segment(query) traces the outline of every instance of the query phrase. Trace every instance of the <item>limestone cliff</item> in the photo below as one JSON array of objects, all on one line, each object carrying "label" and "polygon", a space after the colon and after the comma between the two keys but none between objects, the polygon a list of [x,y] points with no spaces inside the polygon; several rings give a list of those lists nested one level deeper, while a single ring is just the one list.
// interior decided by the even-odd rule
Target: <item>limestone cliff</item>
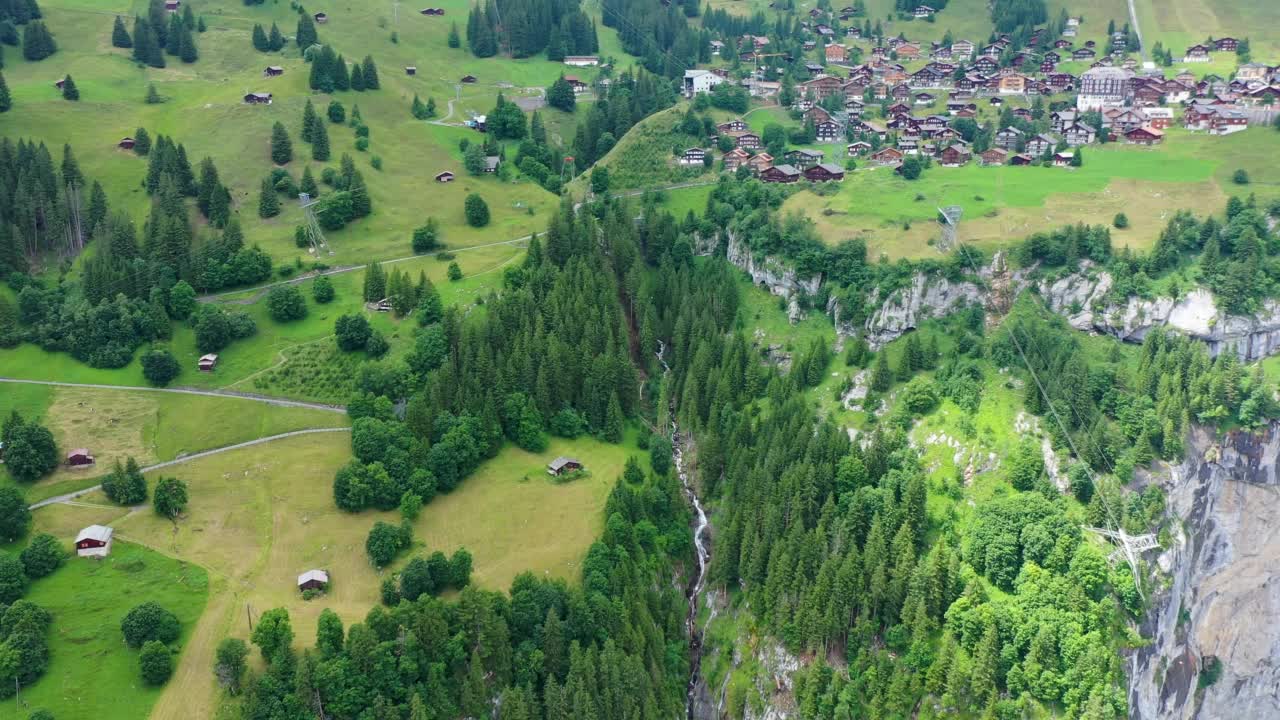
[{"label": "limestone cliff", "polygon": [[[1173,538],[1158,560],[1162,589],[1152,600],[1152,608],[1143,622],[1142,634],[1153,642],[1129,657],[1131,717],[1137,720],[1207,720],[1226,717],[1249,720],[1280,717],[1280,622],[1280,578],[1274,573],[1276,558],[1280,557],[1280,497],[1276,463],[1280,450],[1280,424],[1273,424],[1260,434],[1230,433],[1219,439],[1210,430],[1196,428],[1189,439],[1186,460],[1164,479]],[[1207,660],[1220,662],[1221,675],[1218,681],[1197,694],[1198,677]]]}]

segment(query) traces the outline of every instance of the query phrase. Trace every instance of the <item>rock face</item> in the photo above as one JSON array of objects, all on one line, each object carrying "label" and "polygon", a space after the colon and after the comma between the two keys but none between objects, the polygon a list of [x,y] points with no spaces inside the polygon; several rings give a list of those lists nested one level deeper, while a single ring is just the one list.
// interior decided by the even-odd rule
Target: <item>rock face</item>
[{"label": "rock face", "polygon": [[979,301],[982,293],[977,285],[968,281],[953,282],[945,278],[928,276],[917,272],[909,286],[890,293],[867,321],[865,338],[872,348],[877,349],[907,332],[929,318],[944,316],[958,309]]},{"label": "rock face", "polygon": [[[1160,568],[1169,574],[1167,586],[1153,600],[1141,632],[1153,642],[1129,657],[1130,715],[1137,720],[1206,720],[1229,717],[1241,720],[1280,718],[1280,622],[1280,578],[1274,572],[1275,559],[1280,556],[1280,500],[1276,462],[1280,452],[1280,424],[1273,424],[1259,435],[1231,432],[1219,442],[1210,431],[1196,427],[1189,438],[1186,461],[1174,469],[1165,483],[1174,539],[1159,557]],[[1198,674],[1210,657],[1221,663],[1221,677],[1197,698]]]},{"label": "rock face", "polygon": [[799,295],[813,295],[818,292],[822,279],[821,274],[808,277],[802,277],[784,261],[768,256],[754,257],[750,249],[734,233],[728,232],[727,260],[748,274],[754,284],[764,286],[773,294],[790,299],[798,311],[797,299]]}]

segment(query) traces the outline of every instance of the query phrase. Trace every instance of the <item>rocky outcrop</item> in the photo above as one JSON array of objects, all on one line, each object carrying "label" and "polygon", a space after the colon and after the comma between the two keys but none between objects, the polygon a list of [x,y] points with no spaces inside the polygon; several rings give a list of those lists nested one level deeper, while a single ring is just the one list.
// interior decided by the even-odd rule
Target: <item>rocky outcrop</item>
[{"label": "rocky outcrop", "polygon": [[[1172,540],[1158,558],[1163,583],[1140,630],[1152,643],[1129,656],[1130,714],[1137,720],[1206,720],[1229,717],[1244,720],[1280,717],[1280,622],[1280,578],[1274,572],[1275,559],[1280,556],[1280,499],[1276,463],[1280,450],[1280,424],[1273,424],[1260,434],[1229,433],[1219,440],[1210,430],[1194,428],[1188,442],[1187,458],[1165,481]],[[1198,677],[1207,663],[1220,662],[1221,674],[1217,682],[1197,693]]]},{"label": "rocky outcrop", "polygon": [[977,284],[967,281],[953,282],[943,277],[938,277],[917,273],[912,278],[910,285],[890,293],[879,305],[865,325],[865,338],[872,349],[877,349],[918,326],[927,319],[943,316],[981,300],[981,291]]},{"label": "rocky outcrop", "polygon": [[802,277],[785,261],[769,256],[755,257],[747,244],[738,238],[736,234],[730,231],[726,254],[728,261],[748,274],[754,284],[766,287],[772,294],[790,299],[798,312],[798,298],[803,295],[813,295],[818,292],[822,281],[821,274],[806,277]]}]

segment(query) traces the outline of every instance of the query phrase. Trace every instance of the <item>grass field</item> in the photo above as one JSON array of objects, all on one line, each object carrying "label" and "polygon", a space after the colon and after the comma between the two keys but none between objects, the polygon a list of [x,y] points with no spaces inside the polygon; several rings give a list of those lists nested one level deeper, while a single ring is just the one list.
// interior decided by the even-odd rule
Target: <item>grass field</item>
[{"label": "grass field", "polygon": [[[358,621],[378,600],[379,573],[369,565],[362,545],[375,519],[398,521],[396,513],[347,514],[337,510],[332,501],[331,476],[351,457],[346,435],[300,436],[197,460],[158,474],[183,478],[190,486],[189,514],[176,526],[146,510],[134,512],[108,505],[101,493],[89,494],[78,506],[56,505],[35,512],[36,529],[68,537],[89,523],[110,523],[120,536],[207,569],[209,575],[210,605],[196,627],[176,673],[152,716],[210,718],[215,696],[211,666],[213,646],[226,635],[246,636],[246,607],[253,616],[278,605],[289,609],[299,646],[312,644],[318,612],[327,607],[339,613],[347,623]],[[576,581],[580,559],[603,527],[602,507],[628,455],[645,455],[635,445],[634,431],[623,445],[611,445],[588,439],[553,441],[546,452],[534,455],[509,446],[483,465],[456,490],[429,503],[415,525],[415,553],[467,547],[475,559],[474,581],[485,588],[505,590],[515,575],[526,570]],[[329,569],[334,584],[322,599],[304,602],[293,587],[297,573],[316,567]],[[560,453],[578,456],[589,470],[589,476],[562,484],[550,482],[544,465]]]},{"label": "grass field", "polygon": [[[1140,250],[1150,246],[1168,218],[1181,208],[1201,213],[1220,212],[1229,195],[1255,193],[1263,200],[1280,195],[1280,174],[1265,159],[1280,148],[1280,134],[1261,128],[1221,138],[1170,131],[1164,147],[1142,148],[1116,145],[1086,148],[1084,168],[986,168],[973,164],[960,168],[934,168],[912,183],[885,169],[861,169],[847,177],[839,193],[826,198],[804,191],[792,196],[782,209],[812,218],[825,239],[833,243],[856,236],[866,237],[872,256],[918,258],[937,253],[929,244],[938,234],[934,218],[939,205],[960,205],[965,209],[959,239],[982,246],[997,246],[1049,227],[1078,222],[1109,224],[1116,213],[1124,211],[1130,218],[1130,229],[1113,232],[1113,242]],[[1237,168],[1247,169],[1254,181],[1248,186],[1233,185],[1231,176]]]},{"label": "grass field", "polygon": [[[193,11],[205,18],[210,30],[198,37],[199,62],[187,66],[170,57],[165,69],[137,69],[124,51],[109,47],[113,15],[146,12],[142,0],[67,0],[47,7],[46,19],[60,46],[57,54],[32,64],[11,51],[4,71],[15,105],[5,117],[5,135],[43,139],[56,151],[65,142],[71,142],[86,174],[103,182],[113,203],[130,210],[141,223],[148,201],[140,186],[147,160],[116,149],[116,142],[140,126],[184,141],[194,164],[207,154],[216,160],[224,182],[231,188],[249,243],[259,243],[280,260],[295,256],[292,233],[302,214],[287,198],[283,214],[265,221],[256,214],[258,182],[271,168],[267,141],[272,123],[279,120],[291,130],[296,158],[287,167],[297,179],[309,157],[309,147],[298,138],[303,104],[309,96],[322,111],[331,98],[312,94],[307,85],[308,68],[293,45],[276,54],[257,53],[249,44],[252,24],[278,22],[285,35],[293,35],[297,17],[285,2],[246,6],[232,0],[192,0]],[[447,48],[445,40],[451,21],[465,26],[467,0],[441,0],[448,16],[427,18],[408,6],[397,21],[391,6],[366,2],[326,7],[330,22],[319,27],[321,42],[330,43],[350,61],[371,54],[378,63],[381,91],[336,94],[349,112],[356,103],[371,131],[369,153],[356,152],[350,128],[330,125],[333,167],[344,153],[351,153],[366,179],[376,212],[371,216],[329,236],[338,262],[392,257],[429,215],[441,220],[448,243],[461,246],[520,236],[543,227],[556,199],[529,181],[504,184],[492,177],[474,178],[463,173],[457,142],[475,132],[413,120],[408,111],[412,96],[435,97],[442,120],[454,100],[453,123],[490,110],[499,90],[511,96],[537,94],[561,73],[565,66],[542,59],[477,59],[464,50]],[[473,190],[488,199],[494,220],[487,228],[473,229],[463,223],[462,199]],[[83,99],[77,103],[63,101],[51,83],[69,72],[75,78]],[[271,106],[247,106],[240,100],[247,91],[271,91],[275,97]],[[147,84],[153,82],[168,101],[157,106],[142,103]],[[438,185],[430,178],[445,168],[458,173],[458,182]],[[602,26],[598,29],[604,48],[617,48],[614,32]],[[286,69],[282,77],[263,79],[262,69],[272,63]],[[476,85],[456,86],[457,79],[468,72],[480,78]],[[371,155],[379,155],[385,165],[380,172],[369,165]],[[410,78],[401,68],[416,64],[420,73]],[[563,126],[563,119],[549,117],[551,126]],[[597,70],[587,68],[577,72],[592,77]],[[321,163],[311,163],[318,177]]]},{"label": "grass field", "polygon": [[[299,429],[344,426],[349,422],[343,414],[296,407],[280,407],[243,399],[83,388],[35,386],[44,395],[38,403],[23,401],[23,396],[33,396],[32,386],[6,384],[0,400],[0,415],[6,416],[15,408],[29,417],[36,417],[52,431],[60,449],[88,447],[96,458],[96,467],[81,469],[61,468],[29,487],[33,500],[60,493],[72,485],[82,485],[110,470],[112,464],[132,456],[143,466],[197,452]],[[0,465],[0,479],[9,480]]]},{"label": "grass field", "polygon": [[[1229,36],[1249,39],[1254,60],[1274,64],[1280,56],[1280,5],[1270,0],[1216,0],[1210,3],[1199,0],[1134,0],[1146,43],[1153,44],[1158,40],[1174,51],[1176,57],[1190,45],[1202,42],[1210,36],[1219,37]],[[1234,53],[1214,53],[1234,60]]]},{"label": "grass field", "polygon": [[34,686],[23,689],[18,703],[10,701],[0,704],[0,720],[25,720],[31,711],[41,708],[53,710],[59,720],[133,720],[146,717],[164,690],[143,685],[139,674],[137,652],[123,645],[119,622],[131,606],[153,600],[176,614],[184,631],[176,644],[183,652],[180,662],[188,662],[193,652],[192,631],[205,606],[209,588],[208,576],[202,568],[131,543],[116,541],[111,556],[99,562],[72,558],[51,576],[34,582],[26,598],[50,611],[54,617],[50,638],[51,665]]}]

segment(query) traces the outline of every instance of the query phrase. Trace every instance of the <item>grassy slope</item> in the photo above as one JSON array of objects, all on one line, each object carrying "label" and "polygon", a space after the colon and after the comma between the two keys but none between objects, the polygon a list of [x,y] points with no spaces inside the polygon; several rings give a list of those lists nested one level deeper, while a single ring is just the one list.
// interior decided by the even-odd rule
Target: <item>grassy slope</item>
[{"label": "grassy slope", "polygon": [[[331,276],[337,298],[329,305],[317,305],[311,298],[311,279],[299,285],[307,300],[309,312],[305,319],[284,325],[269,318],[263,294],[253,290],[225,298],[228,309],[248,311],[258,323],[257,335],[234,343],[220,353],[218,368],[212,374],[193,371],[198,357],[193,330],[186,324],[176,324],[169,346],[182,364],[183,372],[174,384],[208,388],[230,387],[239,390],[275,393],[276,387],[254,384],[253,377],[288,358],[299,345],[320,341],[332,335],[334,321],[339,315],[362,310],[361,292],[363,273],[358,271]],[[524,255],[521,246],[499,245],[458,252],[455,259],[465,276],[460,282],[449,282],[446,277],[448,263],[427,255],[384,267],[388,272],[395,267],[415,278],[424,271],[438,289],[445,304],[469,304],[501,283],[501,269]],[[49,353],[27,343],[15,349],[0,351],[0,376],[123,385],[146,385],[138,360],[121,369],[94,369],[76,360],[66,353]],[[411,319],[397,320],[386,314],[369,313],[371,324],[391,341],[394,349],[404,349],[411,338]],[[301,385],[287,388],[276,394],[333,401],[333,393],[327,388]],[[401,254],[408,252],[406,245],[396,244]]]},{"label": "grassy slope", "polygon": [[[60,51],[44,61],[28,64],[17,52],[8,52],[5,74],[16,104],[5,118],[5,135],[42,138],[56,150],[63,142],[72,142],[85,173],[104,182],[112,201],[143,219],[147,201],[139,186],[147,161],[116,149],[116,141],[143,125],[152,133],[170,133],[186,144],[193,163],[208,154],[214,157],[237,202],[248,238],[284,259],[296,255],[291,233],[301,214],[290,202],[281,216],[264,222],[255,216],[259,179],[271,169],[267,140],[272,122],[283,121],[295,140],[295,160],[287,167],[299,177],[310,148],[298,139],[309,70],[293,46],[271,56],[252,50],[249,31],[254,23],[277,21],[286,35],[292,35],[297,18],[284,2],[247,7],[230,0],[193,0],[193,10],[205,17],[210,30],[197,38],[202,58],[191,66],[172,58],[167,69],[138,69],[123,50],[110,48],[111,17],[145,9],[145,3],[122,0],[70,0],[47,8],[47,20],[59,43]],[[343,152],[352,153],[365,176],[376,208],[375,215],[331,236],[335,263],[396,256],[395,250],[428,215],[439,217],[452,244],[467,245],[519,236],[542,227],[556,199],[529,182],[504,185],[492,177],[474,178],[463,175],[457,141],[475,133],[414,121],[407,112],[413,93],[435,98],[443,117],[448,98],[459,96],[453,121],[490,110],[500,82],[533,88],[546,87],[564,67],[544,60],[476,59],[465,51],[446,48],[445,39],[451,20],[465,24],[466,0],[445,0],[446,18],[425,18],[410,7],[401,8],[398,24],[392,25],[390,5],[362,3],[326,8],[331,20],[320,28],[320,37],[354,60],[371,53],[379,64],[382,91],[338,94],[348,111],[357,102],[371,131],[371,153],[383,157],[384,170],[371,169],[367,155],[355,152],[350,128],[330,125],[334,167]],[[494,222],[485,229],[468,228],[462,220],[462,198],[474,190],[489,200]],[[63,102],[51,83],[68,71],[74,76],[83,96],[80,103]],[[249,90],[275,93],[272,106],[245,106],[240,97]],[[141,102],[148,82],[154,82],[168,101],[158,106]],[[430,181],[443,168],[457,171],[461,180],[444,186]],[[268,63],[284,66],[284,76],[265,80],[260,72]],[[453,83],[464,73],[475,74],[481,82],[458,90]],[[417,77],[407,77],[400,68],[413,63],[420,68]],[[326,96],[312,97],[321,112],[330,99]],[[612,39],[612,31],[600,28],[601,37]],[[394,26],[400,42],[389,41]]]},{"label": "grassy slope", "polygon": [[[60,449],[85,446],[96,455],[97,467],[83,470],[60,469],[29,487],[28,496],[34,500],[91,484],[115,462],[132,455],[143,466],[197,452],[303,428],[340,427],[349,423],[345,415],[306,408],[278,407],[247,400],[82,388],[37,387],[44,397],[40,403],[23,402],[23,397],[32,395],[32,386],[4,385],[5,393],[0,399],[0,416],[16,409],[28,417],[38,417],[53,433]],[[0,465],[0,479],[11,481]]]},{"label": "grassy slope", "polygon": [[45,675],[32,687],[22,689],[20,711],[11,700],[0,705],[0,720],[24,720],[34,708],[52,709],[60,720],[133,720],[146,717],[164,690],[145,686],[140,678],[136,651],[128,649],[121,640],[119,622],[129,608],[145,600],[155,601],[176,614],[184,631],[176,646],[184,651],[178,662],[187,663],[198,649],[192,646],[192,630],[205,606],[209,587],[208,576],[202,568],[133,544],[117,541],[110,557],[100,562],[70,558],[65,566],[49,577],[32,583],[27,599],[49,610],[55,616],[50,638],[51,664]]},{"label": "grassy slope", "polygon": [[[961,168],[933,168],[918,181],[908,182],[884,169],[862,169],[848,177],[837,195],[823,198],[804,191],[790,198],[784,208],[813,218],[825,238],[834,243],[860,234],[867,238],[872,255],[883,253],[892,258],[929,256],[935,252],[928,243],[938,235],[933,219],[939,205],[959,204],[965,209],[960,239],[980,245],[997,245],[1047,227],[1078,222],[1107,224],[1121,210],[1130,216],[1131,229],[1115,232],[1115,242],[1139,249],[1149,247],[1167,219],[1177,209],[1190,209],[1200,213],[1220,210],[1228,195],[1254,191],[1262,200],[1280,195],[1280,175],[1264,159],[1280,147],[1280,134],[1261,127],[1222,139],[1172,130],[1164,146],[1156,149],[1112,145],[1085,149],[1086,165],[1079,169],[1039,168],[983,168],[974,164]],[[1248,169],[1255,182],[1245,189],[1231,183],[1230,175],[1240,167]]]},{"label": "grassy slope", "polygon": [[[188,481],[191,497],[189,513],[176,527],[147,510],[135,512],[109,506],[99,492],[84,498],[86,506],[52,506],[35,512],[36,528],[65,538],[91,522],[111,523],[122,536],[208,569],[211,601],[195,630],[173,680],[153,716],[210,718],[215,700],[211,662],[214,645],[226,635],[246,636],[245,607],[255,615],[278,605],[289,609],[299,646],[313,644],[315,622],[322,608],[331,607],[348,623],[359,621],[378,600],[379,575],[366,560],[363,545],[368,530],[376,519],[398,522],[397,513],[346,514],[334,508],[330,478],[351,457],[346,435],[301,436],[203,459],[163,472]],[[602,506],[628,455],[642,455],[632,435],[619,447],[587,439],[553,442],[545,453],[534,455],[509,446],[451,493],[428,504],[415,525],[415,553],[468,547],[475,560],[474,580],[484,588],[505,589],[516,574],[525,570],[576,580],[578,563],[603,526]],[[293,588],[297,573],[315,567],[328,568],[334,580],[325,598],[305,603]],[[585,462],[591,476],[564,484],[553,484],[545,475],[544,465],[558,454],[572,454]]]},{"label": "grassy slope", "polygon": [[[1202,42],[1209,36],[1219,37],[1228,36],[1249,38],[1253,55],[1256,61],[1274,63],[1280,55],[1280,5],[1270,0],[1216,0],[1210,3],[1199,0],[1135,0],[1144,37],[1149,44],[1161,41],[1178,55],[1189,45]],[[1234,55],[1223,53],[1228,57],[1234,60]]]}]

